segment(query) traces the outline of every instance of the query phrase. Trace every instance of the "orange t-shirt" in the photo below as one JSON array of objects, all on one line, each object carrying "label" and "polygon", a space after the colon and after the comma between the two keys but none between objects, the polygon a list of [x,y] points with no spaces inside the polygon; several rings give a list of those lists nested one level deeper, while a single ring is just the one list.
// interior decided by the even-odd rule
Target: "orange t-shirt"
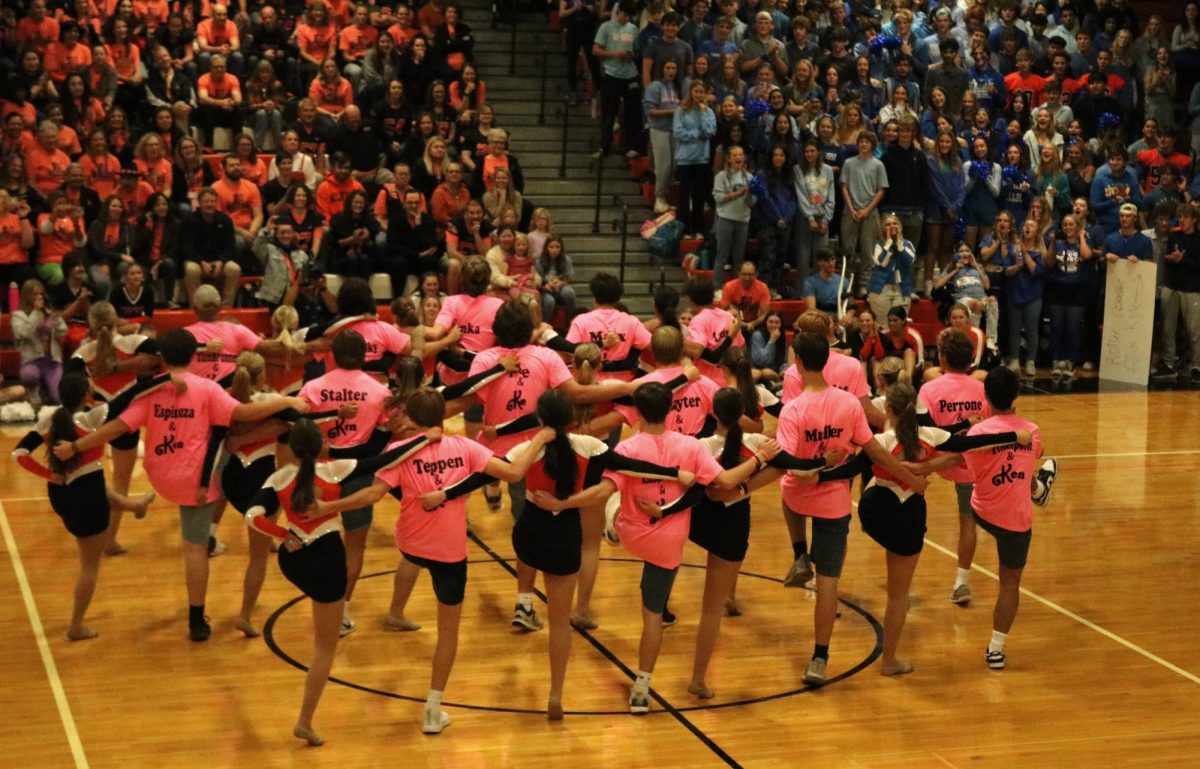
[{"label": "orange t-shirt", "polygon": [[196,27],[197,38],[203,36],[209,46],[218,46],[227,44],[232,47],[240,41],[236,25],[227,19],[219,27],[212,18],[201,21]]},{"label": "orange t-shirt", "polygon": [[296,25],[295,35],[299,48],[309,56],[319,61],[330,55],[330,44],[334,39],[337,33],[337,28],[331,24],[319,27],[314,27],[302,22]]},{"label": "orange t-shirt", "polygon": [[160,192],[169,196],[172,192],[173,178],[172,163],[165,158],[160,158],[157,162],[151,163],[142,159],[136,159],[135,164],[142,175],[142,179],[151,186],[155,192]]},{"label": "orange t-shirt", "polygon": [[237,228],[246,229],[250,226],[254,217],[254,209],[261,209],[261,196],[257,186],[244,178],[235,183],[227,178],[223,178],[212,185],[213,189],[217,192],[218,202],[218,209],[229,216]]},{"label": "orange t-shirt", "polygon": [[379,34],[378,30],[368,25],[360,29],[355,26],[349,26],[342,30],[339,39],[339,48],[343,55],[343,58],[349,61],[356,61],[361,59],[369,49],[375,45]]},{"label": "orange t-shirt", "polygon": [[134,0],[133,4],[135,17],[144,20],[148,31],[154,32],[160,25],[165,25],[169,16],[170,6],[167,0]]},{"label": "orange t-shirt", "polygon": [[402,27],[397,23],[388,28],[387,31],[396,43],[398,48],[402,50],[406,49],[414,38],[420,33],[420,30],[412,26],[406,27]]},{"label": "orange t-shirt", "polygon": [[345,199],[350,193],[356,190],[365,192],[363,185],[351,177],[343,183],[339,183],[331,174],[318,185],[316,192],[317,211],[325,218],[327,224],[331,221],[332,217],[342,212]]},{"label": "orange t-shirt", "polygon": [[[502,168],[509,170],[508,154],[503,154],[498,157],[490,154],[484,157],[483,166],[483,177],[484,187],[486,191],[491,191],[494,186],[494,179],[496,170]],[[511,170],[510,173],[510,187],[515,188],[511,183]]]},{"label": "orange t-shirt", "polygon": [[331,84],[326,83],[319,77],[313,79],[309,91],[309,97],[316,101],[318,108],[330,113],[339,114],[353,102],[353,94],[349,81],[339,76],[338,80]]},{"label": "orange t-shirt", "polygon": [[45,57],[44,68],[54,80],[62,82],[72,72],[84,70],[92,65],[92,54],[90,48],[79,42],[70,49],[60,42],[56,41],[48,46]]},{"label": "orange t-shirt", "polygon": [[218,81],[211,72],[198,77],[197,90],[204,90],[209,98],[216,99],[230,98],[234,94],[241,95],[239,80],[226,72]]},{"label": "orange t-shirt", "polygon": [[[373,205],[373,213],[378,218],[383,218],[387,216],[387,209],[389,201],[399,201],[401,197],[401,192],[394,183],[385,183],[378,193]],[[424,214],[428,214],[428,207],[424,196],[422,193],[420,210]],[[403,191],[405,192],[417,189],[411,185]]]},{"label": "orange t-shirt", "polygon": [[129,79],[135,76],[140,66],[140,51],[136,45],[122,46],[109,44],[105,46],[110,62],[121,78]]},{"label": "orange t-shirt", "polygon": [[264,161],[262,155],[258,155],[253,163],[243,159],[241,162],[241,168],[244,180],[248,181],[261,188],[268,180],[268,167]]},{"label": "orange t-shirt", "polygon": [[70,156],[77,156],[83,151],[76,131],[69,126],[64,125],[60,126],[58,142],[58,148]]},{"label": "orange t-shirt", "polygon": [[38,264],[55,263],[61,263],[64,256],[74,250],[77,236],[76,228],[80,234],[85,233],[85,226],[82,218],[76,219],[73,227],[71,218],[53,219],[54,227],[52,232],[48,234],[43,231],[43,224],[52,220],[52,214],[44,213],[38,217],[37,228],[40,235],[38,239],[38,253],[37,260]]},{"label": "orange t-shirt", "polygon": [[28,260],[28,253],[21,245],[21,237],[22,223],[15,213],[11,213],[4,215],[0,215],[0,265],[25,264]]},{"label": "orange t-shirt", "polygon": [[99,159],[94,158],[90,155],[86,154],[80,158],[79,162],[84,171],[86,183],[95,191],[102,200],[113,194],[116,188],[121,163],[114,155],[109,154]]},{"label": "orange t-shirt", "polygon": [[35,141],[26,151],[25,163],[27,180],[45,196],[62,185],[65,180],[66,169],[70,162],[69,157],[58,148],[48,153]]},{"label": "orange t-shirt", "polygon": [[445,16],[443,11],[435,7],[433,3],[426,3],[418,12],[417,17],[420,25],[435,30],[445,23]]},{"label": "orange t-shirt", "polygon": [[17,40],[25,46],[36,50],[40,54],[44,55],[49,45],[59,39],[59,23],[50,16],[46,16],[39,22],[30,17],[23,18],[17,23],[16,34]]},{"label": "orange t-shirt", "polygon": [[114,194],[121,199],[124,205],[127,219],[132,223],[145,211],[146,204],[155,191],[147,182],[140,179],[132,189],[126,190],[119,186],[114,190]]}]

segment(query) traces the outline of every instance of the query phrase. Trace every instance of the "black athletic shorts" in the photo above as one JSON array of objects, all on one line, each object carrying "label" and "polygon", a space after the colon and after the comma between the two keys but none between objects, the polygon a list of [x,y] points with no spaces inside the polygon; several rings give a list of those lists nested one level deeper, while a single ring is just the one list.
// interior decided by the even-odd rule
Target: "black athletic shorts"
[{"label": "black athletic shorts", "polygon": [[646,562],[644,562],[640,587],[643,606],[649,612],[660,614],[664,612],[679,568],[669,569]]},{"label": "black athletic shorts", "polygon": [[401,552],[404,559],[416,565],[429,571],[436,597],[439,603],[450,606],[460,605],[464,600],[467,577],[467,563],[466,559],[456,562],[445,562],[428,559]]},{"label": "black athletic shorts", "polygon": [[581,562],[582,534],[579,509],[567,510],[555,515],[538,507],[527,500],[522,514],[517,520],[512,530],[512,543],[517,557],[525,564],[551,575],[566,576],[578,573]]},{"label": "black athletic shorts", "polygon": [[689,539],[694,543],[716,557],[736,564],[743,561],[747,552],[750,529],[750,500],[742,500],[733,505],[727,506],[722,502],[705,499],[692,508]]},{"label": "black athletic shorts", "polygon": [[922,495],[914,494],[902,503],[893,490],[878,485],[865,490],[860,498],[858,512],[862,530],[886,550],[900,556],[918,555],[921,551],[926,527],[926,502]]},{"label": "black athletic shorts", "polygon": [[[836,578],[840,576],[844,559],[851,515],[847,513],[843,518],[827,518],[807,516],[812,522],[813,529],[810,547],[810,556],[818,575]],[[803,516],[802,512],[793,510],[785,504],[785,509],[790,513]]]},{"label": "black athletic shorts", "polygon": [[103,471],[94,471],[75,479],[70,485],[47,484],[48,496],[53,510],[58,514],[69,533],[78,538],[90,537],[106,531],[109,525],[111,509],[106,490]]},{"label": "black athletic shorts", "polygon": [[131,450],[136,449],[139,441],[140,430],[133,430],[118,436],[110,441],[112,448],[118,450]]},{"label": "black athletic shorts", "polygon": [[278,554],[278,560],[281,571],[287,579],[313,601],[321,603],[333,603],[344,598],[347,588],[346,552],[340,533],[332,532],[319,537],[311,543],[291,553],[286,547],[281,547]]},{"label": "black athletic shorts", "polygon": [[1001,566],[1008,569],[1023,569],[1026,564],[1032,536],[1032,529],[1022,532],[1005,529],[987,521],[981,517],[976,511],[974,515],[977,524],[993,536],[996,540],[998,557]]}]

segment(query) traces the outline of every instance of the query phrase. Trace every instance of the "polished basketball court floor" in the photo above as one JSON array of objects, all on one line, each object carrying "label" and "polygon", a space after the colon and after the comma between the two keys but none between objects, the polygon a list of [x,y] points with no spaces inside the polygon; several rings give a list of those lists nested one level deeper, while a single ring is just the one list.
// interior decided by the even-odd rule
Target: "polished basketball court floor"
[{"label": "polished basketball court floor", "polygon": [[[779,585],[791,559],[775,488],[755,493],[751,545],[738,590],[746,615],[726,620],[708,680],[718,695],[704,703],[687,694],[705,555],[690,544],[671,604],[680,622],[667,630],[649,717],[625,713],[640,628],[637,564],[606,544],[594,603],[600,629],[575,635],[561,723],[546,722],[547,633],[517,634],[508,624],[515,597],[509,513],[487,513],[475,498],[469,506],[476,531],[457,663],[445,696],[454,723],[439,737],[424,737],[418,728],[434,641],[435,608],[426,576],[415,591],[408,615],[426,626],[419,633],[386,633],[380,624],[390,596],[396,502],[380,505],[354,607],[359,630],[342,642],[315,724],[328,743],[315,750],[290,737],[311,645],[309,606],[271,563],[257,618],[265,637],[247,641],[231,624],[240,600],[246,549],[244,528],[233,513],[221,526],[230,551],[212,561],[208,607],[215,633],[207,644],[189,643],[176,513],[157,502],[146,521],[125,520],[121,538],[129,554],[105,560],[89,620],[101,637],[81,644],[64,640],[76,563],[75,547],[44,499],[44,486],[8,461],[0,478],[0,630],[4,637],[0,682],[0,767],[474,767],[913,767],[1196,767],[1200,758],[1200,617],[1191,594],[1200,568],[1200,393],[1183,391],[1021,397],[1018,406],[1041,425],[1048,451],[1061,461],[1051,506],[1038,508],[1020,612],[1008,645],[1008,670],[990,672],[982,661],[996,592],[994,544],[983,531],[972,585],[977,603],[966,609],[949,604],[957,529],[951,487],[940,480],[931,487],[928,541],[915,580],[904,650],[917,672],[897,680],[880,677],[877,659],[884,602],[883,552],[853,525],[830,661],[830,683],[816,691],[801,682],[812,647],[812,593]],[[6,452],[25,428],[7,427],[0,442]],[[147,488],[139,468],[133,489]]]}]

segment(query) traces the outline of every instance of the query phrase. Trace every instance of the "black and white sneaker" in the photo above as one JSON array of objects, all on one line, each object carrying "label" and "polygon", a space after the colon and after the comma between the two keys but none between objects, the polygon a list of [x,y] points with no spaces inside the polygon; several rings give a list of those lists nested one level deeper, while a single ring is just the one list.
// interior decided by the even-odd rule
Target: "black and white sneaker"
[{"label": "black and white sneaker", "polygon": [[669,627],[675,624],[677,620],[676,615],[669,611],[669,609],[664,608],[662,615],[664,627]]},{"label": "black and white sneaker", "polygon": [[226,550],[226,545],[211,534],[208,540],[208,557],[212,558],[222,555]]},{"label": "black and white sneaker", "polygon": [[1003,650],[999,651],[991,651],[990,649],[985,651],[985,660],[989,668],[993,670],[1003,670],[1005,667],[1005,653]]},{"label": "black and white sneaker", "polygon": [[634,715],[644,715],[648,713],[650,709],[650,704],[648,692],[641,692],[634,688],[630,696],[629,703],[630,713]]},{"label": "black and white sneaker", "polygon": [[1033,497],[1033,502],[1039,506],[1045,506],[1049,500],[1052,486],[1057,476],[1057,461],[1053,458],[1048,458],[1043,463],[1037,472],[1036,477],[1041,484],[1041,488],[1038,494]]},{"label": "black and white sneaker", "polygon": [[534,609],[531,608],[527,609],[519,604],[517,604],[511,621],[511,625],[516,628],[528,631],[534,631],[542,629],[544,625]]}]

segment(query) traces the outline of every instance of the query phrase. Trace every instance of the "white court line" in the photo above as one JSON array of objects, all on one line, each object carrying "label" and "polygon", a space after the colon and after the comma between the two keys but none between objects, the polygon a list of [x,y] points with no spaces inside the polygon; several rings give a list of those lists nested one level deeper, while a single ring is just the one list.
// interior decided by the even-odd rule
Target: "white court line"
[{"label": "white court line", "polygon": [[52,690],[55,701],[77,769],[88,769],[89,766],[73,716],[45,634],[35,601],[3,504],[0,502],[0,525],[27,612],[44,667]]},{"label": "white court line", "polygon": [[[1048,599],[1022,587],[1020,593],[1067,617],[1158,664],[1195,684],[1200,685],[1200,677],[1164,659]],[[952,558],[958,559],[956,553],[926,538],[924,542],[932,548]],[[991,571],[976,564],[972,564],[973,569],[998,582],[1000,577]]]},{"label": "white court line", "polygon": [[1048,455],[1058,459],[1095,458],[1105,458],[1110,457],[1114,458],[1127,457],[1154,456],[1179,455],[1191,455],[1200,454],[1200,449],[1195,449],[1191,450],[1174,450],[1154,451],[1107,453],[1079,454],[1054,454]]}]

